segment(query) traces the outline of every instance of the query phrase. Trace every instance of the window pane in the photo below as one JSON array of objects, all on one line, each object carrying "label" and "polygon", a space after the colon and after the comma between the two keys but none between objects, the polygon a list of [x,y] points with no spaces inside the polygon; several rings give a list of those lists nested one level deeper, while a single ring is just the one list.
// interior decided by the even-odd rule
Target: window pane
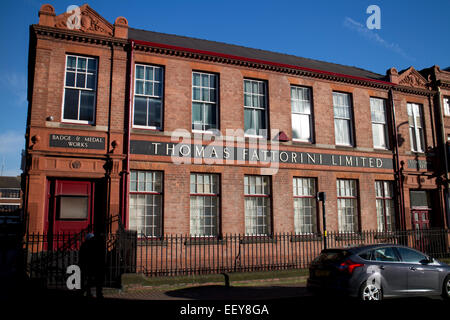
[{"label": "window pane", "polygon": [[444,111],[445,115],[450,115],[450,98],[446,97],[443,99]]},{"label": "window pane", "polygon": [[294,139],[298,139],[306,141],[310,141],[311,137],[310,118],[308,115],[301,114],[297,114],[293,113],[292,116],[292,125],[293,127],[292,132],[292,136]]},{"label": "window pane", "polygon": [[74,120],[78,120],[78,106],[79,94],[79,90],[71,89],[65,89],[64,109],[64,113],[63,118],[66,119]]},{"label": "window pane", "polygon": [[197,87],[194,87],[193,90],[193,100],[199,101],[200,99],[201,101],[201,89]]},{"label": "window pane", "polygon": [[209,75],[205,74],[202,74],[201,76],[202,82],[202,86],[205,87],[209,87]]},{"label": "window pane", "polygon": [[244,80],[244,92],[246,93],[250,93],[252,92],[251,87],[251,82],[248,80]]},{"label": "window pane", "polygon": [[264,135],[264,133],[260,130],[264,130],[266,129],[265,116],[265,111],[261,110],[255,110],[256,115],[255,119],[256,121],[255,125],[256,133],[259,135]]},{"label": "window pane", "polygon": [[386,125],[375,123],[373,123],[372,126],[373,140],[373,144],[375,148],[385,148],[387,147],[386,143],[385,126]]},{"label": "window pane", "polygon": [[209,104],[205,104],[205,110],[204,108],[205,116],[205,127],[204,129],[206,130],[214,128],[217,128],[216,119],[217,119],[216,112],[216,106],[214,105]]},{"label": "window pane", "polygon": [[254,121],[253,110],[251,109],[244,109],[244,127],[245,133],[252,134],[256,134],[256,125]]},{"label": "window pane", "polygon": [[75,71],[76,65],[76,57],[71,56],[67,56],[67,65],[66,69],[69,70]]},{"label": "window pane", "polygon": [[199,73],[193,73],[193,85],[196,86],[200,86],[201,82],[201,77]]},{"label": "window pane", "polygon": [[148,81],[147,80],[144,84],[144,94],[146,95],[153,96],[154,92],[153,94],[153,83]]},{"label": "window pane", "polygon": [[403,262],[416,263],[420,263],[420,261],[426,259],[426,256],[420,253],[407,248],[400,247],[398,248],[397,248],[399,252]]},{"label": "window pane", "polygon": [[137,191],[137,175],[136,171],[131,171],[130,180],[130,191]]},{"label": "window pane", "polygon": [[75,197],[61,196],[60,198],[59,219],[86,219],[88,216],[88,197]]},{"label": "window pane", "polygon": [[88,59],[88,72],[90,72],[95,73],[97,69],[97,60],[95,59]]},{"label": "window pane", "polygon": [[143,97],[135,96],[134,117],[134,125],[138,125],[145,126],[147,125],[147,98]]},{"label": "window pane", "polygon": [[87,77],[87,82],[86,87],[90,89],[95,90],[96,86],[95,81],[95,75],[88,74]]},{"label": "window pane", "polygon": [[158,82],[161,82],[162,80],[163,69],[160,67],[155,67],[154,74],[155,79],[154,80]]},{"label": "window pane", "polygon": [[377,261],[394,262],[399,261],[399,260],[393,248],[381,248],[379,249],[373,250],[371,257],[371,260]]},{"label": "window pane", "polygon": [[154,68],[150,67],[145,67],[145,80],[153,80],[153,76]]},{"label": "window pane", "polygon": [[203,130],[203,115],[202,104],[200,103],[193,103],[192,106],[192,128],[195,129],[199,130]]},{"label": "window pane", "polygon": [[136,86],[135,90],[136,94],[144,94],[144,81],[142,81],[136,80]]},{"label": "window pane", "polygon": [[66,81],[65,85],[67,86],[71,86],[71,87],[75,86],[75,73],[73,72],[66,72]]},{"label": "window pane", "polygon": [[138,65],[136,65],[136,73],[135,78],[138,79],[144,79],[144,66]]},{"label": "window pane", "polygon": [[209,90],[210,89],[202,88],[201,93],[201,100],[204,101],[208,102],[209,100],[209,95],[210,97]]},{"label": "window pane", "polygon": [[85,72],[86,70],[86,58],[78,57],[77,71]]},{"label": "window pane", "polygon": [[78,120],[93,121],[94,117],[95,92],[89,91],[81,91],[80,112],[80,119]]},{"label": "window pane", "polygon": [[154,126],[158,128],[161,126],[161,101],[157,99],[154,99],[150,98],[149,101],[149,106],[150,110],[149,113],[148,126]]},{"label": "window pane", "polygon": [[336,144],[343,145],[351,145],[350,126],[350,121],[341,119],[335,119],[335,140]]},{"label": "window pane", "polygon": [[86,75],[82,73],[77,73],[76,82],[76,87],[81,88],[85,88],[86,86],[85,81],[86,83]]}]

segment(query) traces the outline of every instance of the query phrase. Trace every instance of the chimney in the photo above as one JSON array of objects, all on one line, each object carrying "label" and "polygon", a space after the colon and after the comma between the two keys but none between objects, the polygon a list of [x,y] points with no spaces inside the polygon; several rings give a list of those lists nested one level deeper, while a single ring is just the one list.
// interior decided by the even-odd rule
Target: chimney
[{"label": "chimney", "polygon": [[55,25],[55,16],[56,18],[55,10],[53,6],[49,4],[46,4],[42,5],[38,14],[39,18],[39,25],[54,27]]}]

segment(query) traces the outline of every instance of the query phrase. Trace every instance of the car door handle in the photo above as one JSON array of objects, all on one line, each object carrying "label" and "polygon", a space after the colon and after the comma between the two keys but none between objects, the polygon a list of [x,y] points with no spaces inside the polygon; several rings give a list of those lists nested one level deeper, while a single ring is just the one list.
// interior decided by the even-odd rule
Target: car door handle
[{"label": "car door handle", "polygon": [[413,267],[408,268],[413,271],[416,271],[416,269],[417,268]]}]

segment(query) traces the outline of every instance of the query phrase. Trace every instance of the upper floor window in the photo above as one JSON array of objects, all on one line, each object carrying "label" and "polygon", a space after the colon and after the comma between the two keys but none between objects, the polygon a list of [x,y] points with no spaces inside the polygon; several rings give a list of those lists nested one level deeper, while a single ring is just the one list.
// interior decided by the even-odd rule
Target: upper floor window
[{"label": "upper floor window", "polygon": [[450,99],[449,97],[445,97],[443,98],[444,112],[445,116],[450,116]]},{"label": "upper floor window", "polygon": [[353,138],[352,117],[352,109],[351,98],[350,94],[345,93],[333,92],[334,123],[335,127],[335,141],[336,145],[349,146],[353,146],[354,144]]},{"label": "upper floor window", "polygon": [[66,121],[90,124],[95,122],[95,105],[96,95],[97,73],[97,59],[95,58],[71,55],[67,55],[66,58],[65,83],[64,88],[63,111],[62,120]]},{"label": "upper floor window", "polygon": [[246,135],[262,137],[265,137],[267,132],[267,86],[265,81],[246,79],[244,81],[244,130]]},{"label": "upper floor window", "polygon": [[16,199],[20,199],[20,189],[12,188],[0,188],[0,198]]},{"label": "upper floor window", "polygon": [[151,129],[156,129],[158,130],[162,128],[162,114],[163,80],[163,68],[158,66],[144,65],[136,64],[135,69],[134,109],[133,126]]},{"label": "upper floor window", "polygon": [[213,74],[197,72],[192,72],[192,130],[206,131],[214,129],[218,129],[218,120],[217,91],[218,85],[217,76]]},{"label": "upper floor window", "polygon": [[418,104],[412,103],[407,103],[407,110],[409,126],[409,130],[411,146],[411,151],[418,152],[424,152],[425,148],[424,138],[423,115],[422,110],[422,106]]},{"label": "upper floor window", "polygon": [[389,149],[388,141],[387,126],[386,105],[386,101],[384,99],[374,98],[370,98],[371,116],[372,123],[373,143],[374,148],[383,149]]},{"label": "upper floor window", "polygon": [[308,142],[312,142],[312,122],[311,93],[309,88],[301,87],[291,86],[291,99],[292,121],[292,138],[296,140]]}]

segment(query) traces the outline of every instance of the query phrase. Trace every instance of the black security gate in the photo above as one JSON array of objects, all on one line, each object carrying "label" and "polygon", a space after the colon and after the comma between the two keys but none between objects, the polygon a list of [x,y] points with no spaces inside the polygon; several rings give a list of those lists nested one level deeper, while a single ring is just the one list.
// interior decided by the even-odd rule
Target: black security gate
[{"label": "black security gate", "polygon": [[[67,273],[70,266],[76,266],[80,267],[80,249],[82,244],[85,240],[85,234],[53,234],[50,236],[46,234],[33,233],[25,235],[24,248],[26,260],[25,267],[25,272],[29,278],[39,280],[46,288],[56,288],[63,289],[67,288],[67,280],[71,273]],[[103,285],[107,287],[121,287],[121,274],[136,272],[136,233],[132,231],[119,230],[118,232],[105,235],[98,235],[104,242],[104,261],[105,263]]]},{"label": "black security gate", "polygon": [[121,287],[121,276],[125,273],[136,273],[136,258],[137,238],[136,231],[124,230],[115,234],[110,234],[107,241],[106,254],[105,286],[110,287]]}]

